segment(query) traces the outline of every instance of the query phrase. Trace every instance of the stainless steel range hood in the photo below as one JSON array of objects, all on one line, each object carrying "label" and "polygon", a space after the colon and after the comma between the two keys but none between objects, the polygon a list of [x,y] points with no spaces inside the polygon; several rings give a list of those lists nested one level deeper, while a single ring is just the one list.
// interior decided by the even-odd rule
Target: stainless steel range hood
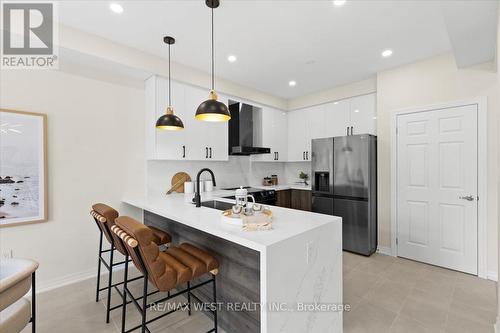
[{"label": "stainless steel range hood", "polygon": [[253,142],[256,142],[256,132],[254,128],[255,125],[254,120],[258,108],[251,105],[234,101],[229,101],[229,108],[231,115],[228,127],[229,135],[229,155],[241,155],[264,154],[271,153],[271,148],[255,147]]}]

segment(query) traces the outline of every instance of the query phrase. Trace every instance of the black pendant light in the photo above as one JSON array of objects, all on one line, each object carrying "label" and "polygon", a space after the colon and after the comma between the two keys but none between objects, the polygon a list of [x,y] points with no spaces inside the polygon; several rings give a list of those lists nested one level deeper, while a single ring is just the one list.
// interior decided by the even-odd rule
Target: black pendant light
[{"label": "black pendant light", "polygon": [[200,104],[196,112],[195,118],[199,120],[206,121],[216,122],[223,121],[228,121],[231,117],[228,107],[223,103],[217,100],[217,95],[214,89],[215,84],[214,63],[214,8],[217,8],[219,5],[219,0],[206,0],[206,4],[211,10],[212,22],[211,29],[212,38],[211,42],[212,52],[212,84],[208,99]]},{"label": "black pendant light", "polygon": [[171,76],[170,71],[171,73],[170,54],[170,46],[175,43],[175,39],[169,36],[165,36],[163,40],[168,46],[169,59],[168,57],[169,64],[169,68],[168,79],[169,83],[168,90],[168,105],[166,109],[165,114],[158,119],[156,123],[156,128],[164,130],[183,130],[184,126],[182,121],[179,117],[174,114],[174,109],[171,104]]}]

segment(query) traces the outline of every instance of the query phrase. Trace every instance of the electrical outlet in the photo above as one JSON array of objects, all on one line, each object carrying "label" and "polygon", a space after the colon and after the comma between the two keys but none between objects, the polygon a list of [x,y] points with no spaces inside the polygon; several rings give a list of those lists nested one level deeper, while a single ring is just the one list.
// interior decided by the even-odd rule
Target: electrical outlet
[{"label": "electrical outlet", "polygon": [[11,249],[9,250],[3,251],[2,254],[2,258],[5,259],[13,258],[13,250]]}]

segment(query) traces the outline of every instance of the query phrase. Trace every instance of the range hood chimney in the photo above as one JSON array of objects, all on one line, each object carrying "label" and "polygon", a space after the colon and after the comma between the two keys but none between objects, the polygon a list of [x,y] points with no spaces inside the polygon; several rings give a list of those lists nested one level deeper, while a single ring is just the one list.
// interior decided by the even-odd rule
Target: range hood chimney
[{"label": "range hood chimney", "polygon": [[229,136],[229,155],[243,155],[262,154],[266,154],[271,152],[270,148],[256,147],[254,145],[254,107],[248,104],[237,102],[229,102],[229,110],[231,114],[231,118],[228,125]]}]

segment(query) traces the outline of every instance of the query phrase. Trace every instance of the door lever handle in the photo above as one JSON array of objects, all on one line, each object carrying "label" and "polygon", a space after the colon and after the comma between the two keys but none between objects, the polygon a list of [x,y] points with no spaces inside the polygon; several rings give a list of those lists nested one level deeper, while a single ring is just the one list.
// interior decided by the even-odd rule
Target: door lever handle
[{"label": "door lever handle", "polygon": [[458,198],[461,199],[469,201],[474,201],[474,197],[471,195],[467,196],[462,196]]}]

